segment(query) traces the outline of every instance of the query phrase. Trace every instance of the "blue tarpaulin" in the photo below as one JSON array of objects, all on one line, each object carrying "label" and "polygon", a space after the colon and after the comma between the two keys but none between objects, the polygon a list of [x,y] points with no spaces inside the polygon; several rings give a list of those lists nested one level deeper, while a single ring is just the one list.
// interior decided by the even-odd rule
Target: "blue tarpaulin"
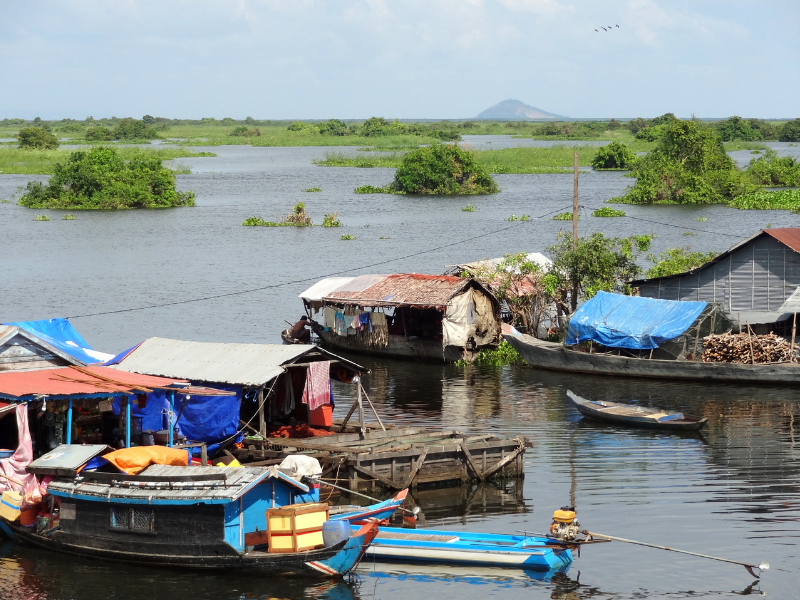
[{"label": "blue tarpaulin", "polygon": [[90,364],[104,361],[110,358],[108,354],[96,351],[88,344],[66,319],[57,318],[35,321],[4,323],[9,326],[16,326],[22,329],[85,364]]},{"label": "blue tarpaulin", "polygon": [[665,342],[681,335],[692,325],[707,306],[707,302],[697,302],[662,300],[608,293],[600,291],[591,299],[582,305],[571,318],[565,344],[571,345],[590,340],[610,347],[632,349],[655,349]]}]

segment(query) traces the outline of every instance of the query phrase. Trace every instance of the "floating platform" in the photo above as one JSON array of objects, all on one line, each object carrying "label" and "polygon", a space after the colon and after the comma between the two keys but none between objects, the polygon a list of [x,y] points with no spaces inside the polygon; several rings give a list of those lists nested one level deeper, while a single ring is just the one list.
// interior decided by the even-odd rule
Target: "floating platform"
[{"label": "floating platform", "polygon": [[239,462],[262,465],[277,464],[290,454],[305,454],[318,459],[323,467],[322,479],[355,491],[385,488],[398,490],[421,485],[434,485],[517,477],[522,477],[524,472],[523,455],[530,442],[525,437],[503,438],[492,434],[468,435],[458,431],[433,432],[419,428],[398,428],[383,430],[370,429],[365,433],[340,433],[328,436],[301,439],[269,438],[262,440],[245,440],[245,446],[234,453]]}]

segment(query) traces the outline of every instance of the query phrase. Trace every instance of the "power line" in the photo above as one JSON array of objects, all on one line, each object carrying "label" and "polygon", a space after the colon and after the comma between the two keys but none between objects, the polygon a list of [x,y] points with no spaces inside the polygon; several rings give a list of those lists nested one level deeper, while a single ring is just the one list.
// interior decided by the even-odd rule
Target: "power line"
[{"label": "power line", "polygon": [[732,234],[713,231],[699,229],[685,226],[666,223],[656,221],[633,216],[625,215],[626,218],[647,222],[660,225],[695,231],[706,233],[731,237],[735,237],[742,240],[742,235]]},{"label": "power line", "polygon": [[[498,234],[515,227],[515,225],[510,225],[503,228],[476,235],[436,247],[402,256],[390,259],[322,275],[258,287],[221,294],[153,305],[78,315],[73,315],[65,318],[69,319],[85,318],[166,307],[210,300],[246,294],[300,283],[304,283],[324,278],[383,265],[433,252],[477,239]],[[533,218],[535,220],[551,215],[572,206],[568,205]]]}]

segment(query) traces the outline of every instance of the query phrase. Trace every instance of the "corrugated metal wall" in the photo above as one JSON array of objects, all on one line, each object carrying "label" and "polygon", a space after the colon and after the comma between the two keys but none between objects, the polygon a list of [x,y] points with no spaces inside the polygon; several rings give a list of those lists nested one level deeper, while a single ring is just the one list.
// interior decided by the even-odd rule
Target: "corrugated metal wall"
[{"label": "corrugated metal wall", "polygon": [[800,284],[800,255],[770,236],[763,235],[738,249],[718,263],[696,273],[673,278],[644,283],[640,286],[640,296],[673,300],[691,300],[721,302],[728,311],[776,311]]}]

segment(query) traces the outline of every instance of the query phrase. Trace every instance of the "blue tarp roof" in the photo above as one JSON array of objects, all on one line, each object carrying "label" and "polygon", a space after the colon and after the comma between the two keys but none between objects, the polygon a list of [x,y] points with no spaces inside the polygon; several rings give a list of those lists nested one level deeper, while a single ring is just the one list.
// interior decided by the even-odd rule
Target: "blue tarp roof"
[{"label": "blue tarp roof", "polygon": [[662,300],[608,293],[600,291],[576,311],[570,321],[565,345],[571,345],[591,340],[609,347],[632,349],[655,349],[665,342],[679,336],[689,328],[707,306],[707,302],[697,302]]},{"label": "blue tarp roof", "polygon": [[101,362],[108,359],[108,354],[96,351],[90,346],[66,319],[57,318],[35,321],[4,323],[4,325],[18,327],[85,364]]}]

